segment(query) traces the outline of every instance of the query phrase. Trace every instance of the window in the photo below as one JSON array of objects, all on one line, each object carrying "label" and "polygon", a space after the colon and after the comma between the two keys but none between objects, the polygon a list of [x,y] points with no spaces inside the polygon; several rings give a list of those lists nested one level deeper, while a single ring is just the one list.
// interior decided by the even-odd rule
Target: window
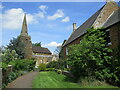
[{"label": "window", "polygon": [[68,55],[68,48],[66,48],[66,55]]},{"label": "window", "polygon": [[106,45],[109,46],[113,44],[110,42]]}]

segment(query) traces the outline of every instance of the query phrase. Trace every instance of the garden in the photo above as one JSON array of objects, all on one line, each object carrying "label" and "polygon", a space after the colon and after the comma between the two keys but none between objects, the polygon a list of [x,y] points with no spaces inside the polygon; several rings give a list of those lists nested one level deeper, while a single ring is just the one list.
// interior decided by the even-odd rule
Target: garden
[{"label": "garden", "polygon": [[[41,63],[38,67],[39,74],[36,76],[32,83],[33,83],[33,88],[115,88],[120,87],[120,47],[113,49],[108,48],[107,46],[108,42],[107,43],[108,38],[106,37],[108,37],[105,33],[104,29],[97,29],[91,28],[87,30],[87,33],[83,39],[80,43],[80,44],[75,45],[71,45],[68,49],[69,52],[67,58],[65,59],[64,60],[62,56],[58,61],[52,61],[47,64]],[[26,74],[28,72],[35,70],[35,60],[28,60],[24,59],[24,52],[19,44],[15,44],[19,41],[15,39],[13,39],[8,46],[2,50],[2,47],[1,49],[2,53],[1,54],[2,61],[0,64],[0,68],[2,68],[3,76],[3,83],[2,88],[5,88],[6,85],[22,75]],[[113,51],[117,53],[113,57],[111,54]]]},{"label": "garden", "polygon": [[3,49],[1,54],[0,55],[1,59],[2,57],[2,62],[0,62],[0,68],[2,68],[2,87],[0,87],[1,88],[5,88],[8,84],[9,83],[10,83],[17,78],[29,72],[34,70],[35,64],[36,63],[35,60],[33,60],[21,59],[18,54],[17,54],[15,50],[11,50],[7,48],[0,48]]}]

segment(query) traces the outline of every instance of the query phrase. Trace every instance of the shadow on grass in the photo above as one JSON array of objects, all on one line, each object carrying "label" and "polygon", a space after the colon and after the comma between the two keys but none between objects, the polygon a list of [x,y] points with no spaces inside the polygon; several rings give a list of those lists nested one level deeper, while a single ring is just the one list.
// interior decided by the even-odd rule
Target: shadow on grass
[{"label": "shadow on grass", "polygon": [[66,75],[64,79],[64,81],[68,82],[77,83],[78,80],[77,79]]}]

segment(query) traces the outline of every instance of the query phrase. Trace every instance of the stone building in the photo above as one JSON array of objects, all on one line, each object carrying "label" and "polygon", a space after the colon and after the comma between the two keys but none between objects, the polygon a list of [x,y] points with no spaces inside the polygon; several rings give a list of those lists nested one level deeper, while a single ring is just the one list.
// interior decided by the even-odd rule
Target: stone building
[{"label": "stone building", "polygon": [[103,25],[105,31],[106,29],[106,33],[110,34],[107,36],[109,36],[108,39],[108,47],[114,49],[112,50],[116,50],[112,53],[114,57],[115,55],[115,58],[118,53],[117,51],[120,50],[120,7],[118,10],[114,11],[111,15],[106,21]]},{"label": "stone building", "polygon": [[[61,57],[66,58],[68,54],[68,48],[70,45],[79,44],[82,39],[86,33],[86,31],[88,28],[94,27],[95,28],[105,27],[105,28],[110,30],[109,33],[111,37],[111,39],[110,39],[112,43],[110,47],[117,47],[118,46],[118,42],[120,42],[120,37],[119,37],[120,36],[120,33],[119,34],[120,30],[118,29],[120,26],[119,26],[120,22],[119,21],[116,23],[116,22],[118,18],[114,19],[114,17],[120,17],[118,16],[119,14],[116,13],[119,11],[119,6],[117,5],[117,3],[115,3],[114,1],[108,0],[106,3],[102,8],[99,9],[96,13],[92,15],[89,19],[85,21],[81,26],[78,27],[78,28],[76,28],[76,23],[73,23],[73,33],[70,35],[70,37],[68,38],[68,40],[64,41],[63,45],[62,46],[61,54],[63,55]],[[111,20],[111,18],[114,19],[113,21]],[[115,22],[114,20],[116,20]],[[112,21],[110,22],[110,21]],[[114,22],[113,21],[114,21]]]},{"label": "stone building", "polygon": [[20,38],[20,39],[24,45],[24,48],[22,48],[26,51],[24,51],[25,53],[24,58],[27,59],[31,59],[32,57],[32,45],[31,38],[28,34],[27,24],[26,17],[26,13],[24,16],[23,25],[22,23],[22,28],[20,36],[17,37]]},{"label": "stone building", "polygon": [[36,61],[36,66],[37,66],[42,63],[47,63],[51,61],[52,61],[53,55],[52,57],[52,53],[47,49],[49,48],[45,48],[38,46],[32,46],[31,38],[28,34],[27,24],[26,17],[26,13],[24,16],[23,25],[22,23],[22,28],[20,36],[17,37],[20,38],[20,39],[24,45],[24,48],[23,48],[25,51],[24,50],[25,54],[24,58],[26,59],[30,59],[34,58]]},{"label": "stone building", "polygon": [[36,60],[36,66],[39,66],[39,64],[43,63],[47,64],[48,62],[52,61],[52,57],[53,59],[52,54],[48,49],[49,48],[45,48],[38,46],[33,46],[32,49],[33,52],[32,53],[33,58]]}]

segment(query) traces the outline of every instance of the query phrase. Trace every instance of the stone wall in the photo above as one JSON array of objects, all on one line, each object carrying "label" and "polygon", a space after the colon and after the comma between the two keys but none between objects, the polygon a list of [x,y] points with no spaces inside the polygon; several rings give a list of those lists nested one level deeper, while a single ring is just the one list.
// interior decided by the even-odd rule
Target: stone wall
[{"label": "stone wall", "polygon": [[12,66],[8,66],[8,69],[7,67],[6,71],[1,69],[2,71],[2,83],[6,83],[7,81],[7,77],[10,72],[12,72]]},{"label": "stone wall", "polygon": [[113,12],[114,11],[118,10],[119,7],[118,6],[115,2],[107,2],[106,4],[97,18],[93,25],[95,27],[93,28],[98,28],[102,26],[107,19]]},{"label": "stone wall", "polygon": [[20,40],[24,43],[24,48],[23,48],[25,51],[25,59],[31,59],[32,57],[32,45],[31,38],[28,36],[19,36]]},{"label": "stone wall", "polygon": [[63,58],[67,58],[66,52],[66,48],[67,48],[72,45],[79,44],[82,39],[83,38],[85,34],[83,35],[70,43],[70,44],[67,45],[62,48],[63,56]]},{"label": "stone wall", "polygon": [[[118,57],[119,51],[118,53],[120,46],[120,22],[108,28],[110,31],[109,33],[110,37],[111,45],[108,47],[113,49],[112,56],[116,57],[117,55]],[[119,48],[118,49],[118,47],[119,47]]]}]

